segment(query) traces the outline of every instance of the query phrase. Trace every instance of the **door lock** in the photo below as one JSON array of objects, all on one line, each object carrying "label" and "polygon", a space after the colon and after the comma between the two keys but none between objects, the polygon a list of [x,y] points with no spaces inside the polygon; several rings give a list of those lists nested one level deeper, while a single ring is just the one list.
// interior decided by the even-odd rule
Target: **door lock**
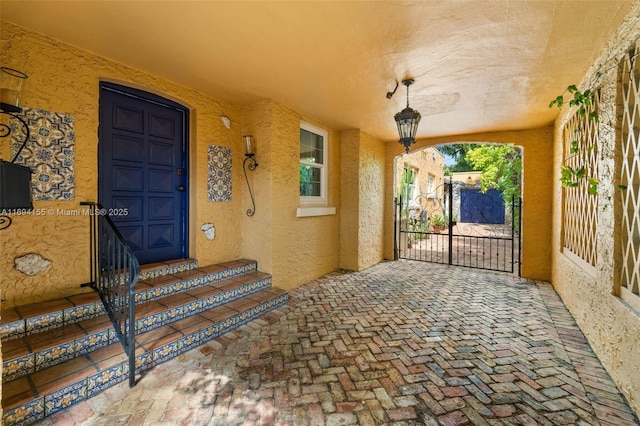
[{"label": "door lock", "polygon": [[176,186],[176,189],[179,191],[183,192],[185,191],[185,187],[183,185],[180,185]]}]

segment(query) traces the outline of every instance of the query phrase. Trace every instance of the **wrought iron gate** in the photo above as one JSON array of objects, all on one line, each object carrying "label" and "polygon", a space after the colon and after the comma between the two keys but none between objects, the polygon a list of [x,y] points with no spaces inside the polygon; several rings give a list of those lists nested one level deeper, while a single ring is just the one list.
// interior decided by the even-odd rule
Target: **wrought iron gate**
[{"label": "wrought iron gate", "polygon": [[446,182],[441,189],[437,189],[429,194],[422,194],[413,199],[407,200],[400,197],[395,199],[394,247],[396,259],[407,259],[461,266],[520,274],[521,199],[512,199],[510,203],[505,203],[502,197],[490,192],[482,193],[477,187],[459,182]]}]

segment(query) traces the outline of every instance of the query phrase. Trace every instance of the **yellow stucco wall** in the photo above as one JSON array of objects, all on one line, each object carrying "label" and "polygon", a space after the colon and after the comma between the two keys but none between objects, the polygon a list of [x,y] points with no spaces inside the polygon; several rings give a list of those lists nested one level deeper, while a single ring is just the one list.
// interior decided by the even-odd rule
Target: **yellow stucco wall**
[{"label": "yellow stucco wall", "polygon": [[[79,209],[80,201],[97,201],[98,113],[99,84],[102,80],[115,82],[155,93],[183,104],[191,110],[190,145],[190,255],[204,265],[240,257],[240,211],[244,186],[240,167],[243,157],[240,123],[240,111],[238,107],[165,80],[26,30],[7,22],[2,22],[1,35],[3,41],[0,53],[2,65],[18,69],[29,75],[23,98],[23,106],[75,115],[75,168],[76,190],[75,200],[64,202],[42,201],[33,203],[35,208],[56,211],[60,209]],[[0,232],[2,251],[0,258],[2,297],[7,300],[3,307],[40,301],[84,291],[78,286],[88,280],[88,218],[58,216],[54,213],[41,217],[15,217],[11,227]],[[233,148],[233,199],[229,202],[212,203],[207,200],[207,148],[209,144],[222,145]],[[14,269],[14,257],[33,252],[37,253],[53,262],[49,269],[32,277],[27,276]],[[200,230],[201,223],[212,222],[216,225],[216,240],[208,241]],[[229,116],[234,124],[229,131],[225,128],[219,118],[222,113]],[[2,144],[3,158],[8,158],[8,144]]]},{"label": "yellow stucco wall", "polygon": [[384,198],[384,178],[385,144],[368,134],[356,129],[341,132],[341,179],[342,197],[340,247],[340,268],[352,270],[362,270],[383,260]]},{"label": "yellow stucco wall", "polygon": [[361,132],[360,152],[358,157],[359,169],[359,218],[358,271],[378,263],[384,259],[383,250],[384,237],[383,233],[384,225],[384,204],[385,144],[365,133]]},{"label": "yellow stucco wall", "polygon": [[[523,148],[523,177],[522,238],[522,276],[527,278],[549,280],[551,276],[550,240],[551,236],[551,211],[552,205],[549,192],[553,186],[552,179],[552,151],[553,129],[551,127],[529,130],[464,135],[419,140],[412,147],[412,151],[426,147],[449,143],[511,143]],[[385,258],[393,259],[393,170],[395,157],[403,153],[405,149],[396,142],[387,144],[386,150],[385,207]]]},{"label": "yellow stucco wall", "polygon": [[[250,172],[249,178],[255,188],[256,214],[250,218],[243,214],[242,235],[242,256],[258,260],[260,269],[273,275],[274,284],[285,289],[291,289],[338,268],[339,264],[340,218],[340,140],[339,133],[299,112],[275,102],[269,101],[244,108],[242,115],[244,132],[254,134],[257,148],[256,156],[259,166],[255,172]],[[299,181],[300,125],[302,120],[328,131],[328,154],[327,207],[336,207],[336,214],[308,217],[297,217],[297,210],[300,206]],[[245,193],[243,211],[250,206],[249,196]]]},{"label": "yellow stucco wall", "polygon": [[[395,169],[394,192],[394,197],[399,196],[398,191],[404,172],[404,166],[410,166],[417,170],[417,174],[414,178],[414,182],[416,187],[413,196],[417,196],[421,194],[436,196],[440,202],[436,205],[429,203],[428,211],[430,215],[444,215],[442,200],[444,196],[444,156],[437,149],[429,147],[396,157]],[[430,174],[434,177],[433,192],[429,193],[428,182],[428,178]],[[423,204],[426,200],[423,199],[420,204]]]},{"label": "yellow stucco wall", "polygon": [[359,186],[360,178],[359,166],[360,140],[361,132],[356,129],[341,132],[341,210],[340,237],[341,241],[340,248],[340,267],[349,270],[359,270],[359,240],[360,228],[359,224],[360,200]]},{"label": "yellow stucco wall", "polygon": [[[634,42],[640,38],[640,2],[636,2],[624,23],[617,31],[581,82],[573,82],[583,91],[592,80],[601,91],[599,118],[599,131],[600,137],[598,153],[600,183],[598,188],[597,233],[597,260],[595,268],[572,256],[563,250],[561,241],[562,223],[562,189],[558,181],[562,155],[562,127],[574,112],[567,108],[563,109],[555,124],[553,167],[553,211],[552,256],[553,268],[552,283],[584,333],[598,357],[636,413],[640,413],[640,371],[638,367],[638,355],[640,351],[640,313],[621,301],[617,294],[617,284],[621,260],[620,219],[621,215],[619,190],[617,184],[621,149],[617,138],[619,114],[616,108],[618,77],[618,61]],[[593,78],[596,72],[603,74],[600,78]],[[564,88],[558,88],[559,94]]]},{"label": "yellow stucco wall", "polygon": [[[243,134],[249,134],[253,136],[255,151],[255,157],[258,167],[253,171],[247,171],[247,175],[253,191],[256,206],[254,215],[249,217],[246,213],[247,209],[252,208],[249,192],[245,191],[242,203],[240,215],[242,219],[241,246],[242,257],[257,260],[260,270],[267,272],[273,272],[273,259],[272,255],[273,239],[273,233],[271,232],[273,211],[271,200],[273,196],[272,173],[272,146],[274,142],[272,126],[273,120],[273,102],[263,102],[242,109]],[[243,180],[240,184],[245,186],[247,181]]]},{"label": "yellow stucco wall", "polygon": [[[181,103],[190,109],[190,256],[205,265],[241,257],[257,259],[260,269],[273,274],[275,284],[290,289],[339,267],[340,142],[339,133],[290,108],[271,102],[265,102],[243,109],[160,78],[26,30],[9,23],[2,22],[2,64],[26,72],[30,77],[23,96],[25,106],[75,115],[76,154],[75,175],[77,184],[75,200],[66,202],[35,202],[35,209],[78,209],[80,201],[97,201],[97,145],[99,82],[109,81],[148,91]],[[15,218],[12,226],[0,235],[3,253],[1,260],[4,307],[40,301],[84,291],[78,286],[88,280],[88,220],[84,218],[55,216]],[[298,182],[299,125],[302,119],[329,131],[328,205],[339,209],[334,215],[298,218],[295,211],[299,207]],[[232,147],[233,155],[233,196],[230,202],[209,202],[207,195],[207,149],[210,144]],[[242,134],[254,134],[258,168],[248,174],[256,196],[256,214],[251,218],[244,213],[251,205],[241,165],[244,158]],[[33,251],[52,261],[49,270],[32,277],[27,277],[13,268],[13,258]],[[208,241],[199,228],[207,221],[216,225],[216,239]],[[231,129],[226,129],[220,119],[220,114],[231,118]],[[3,156],[8,158],[8,149],[5,145]]]}]

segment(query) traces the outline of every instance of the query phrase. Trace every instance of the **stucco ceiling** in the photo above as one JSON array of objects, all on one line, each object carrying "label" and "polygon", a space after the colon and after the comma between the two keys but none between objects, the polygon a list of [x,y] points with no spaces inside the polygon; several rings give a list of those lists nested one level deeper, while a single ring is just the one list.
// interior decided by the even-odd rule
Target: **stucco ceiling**
[{"label": "stucco ceiling", "polygon": [[416,79],[410,90],[410,105],[423,114],[417,136],[426,137],[539,127],[550,124],[558,113],[546,105],[569,84],[578,83],[608,39],[627,14],[633,1],[533,1],[507,0],[485,1],[312,1],[298,2],[254,1],[0,1],[1,18],[71,44],[243,106],[269,98],[298,109],[338,129],[358,128],[384,141],[398,139],[393,115],[406,105],[406,89],[401,85],[391,100],[384,95],[406,76]]}]

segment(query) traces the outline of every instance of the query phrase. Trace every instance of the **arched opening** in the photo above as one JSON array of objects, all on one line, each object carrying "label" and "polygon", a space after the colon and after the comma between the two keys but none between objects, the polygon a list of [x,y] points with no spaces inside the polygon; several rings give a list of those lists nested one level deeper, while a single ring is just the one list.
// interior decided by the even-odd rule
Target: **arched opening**
[{"label": "arched opening", "polygon": [[426,148],[398,156],[394,160],[394,198],[395,202],[394,227],[394,257],[513,273],[520,276],[520,253],[522,181],[523,175],[523,148],[510,144],[494,144],[471,142],[458,142]]}]

